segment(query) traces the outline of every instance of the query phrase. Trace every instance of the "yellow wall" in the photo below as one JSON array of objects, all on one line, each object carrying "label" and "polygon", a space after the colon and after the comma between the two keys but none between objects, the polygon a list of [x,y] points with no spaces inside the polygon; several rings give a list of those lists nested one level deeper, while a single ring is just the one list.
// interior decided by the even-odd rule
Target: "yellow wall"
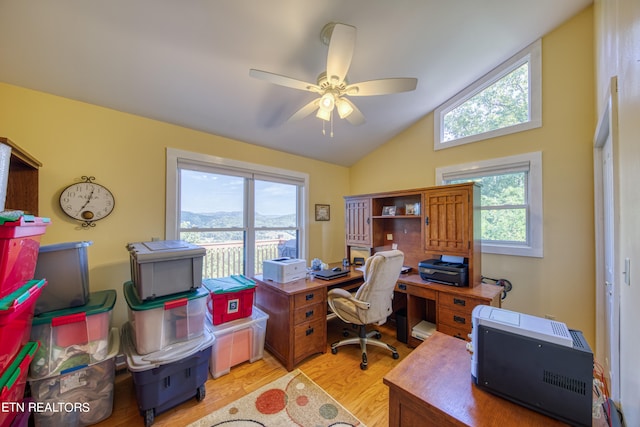
[{"label": "yellow wall", "polygon": [[537,315],[552,315],[572,328],[581,329],[590,343],[594,346],[594,254],[593,163],[592,140],[595,128],[593,29],[593,13],[591,6],[542,39],[543,100],[543,126],[537,129],[438,151],[433,151],[433,114],[428,116],[353,166],[350,173],[350,194],[356,194],[435,185],[435,168],[462,163],[542,150],[543,159],[544,258],[490,255],[483,255],[482,272],[487,277],[510,279],[514,289],[503,303],[505,308]]},{"label": "yellow wall", "polygon": [[[118,325],[125,320],[126,308],[121,291],[123,282],[130,279],[129,256],[125,246],[128,242],[151,240],[152,236],[165,236],[165,149],[170,147],[308,173],[310,177],[308,209],[309,247],[308,259],[317,257],[330,262],[341,260],[344,252],[344,218],[342,193],[336,189],[348,188],[348,168],[267,149],[153,120],[55,96],[0,83],[0,135],[9,138],[43,163],[40,175],[40,191],[39,215],[52,218],[52,224],[43,237],[42,244],[91,240],[94,244],[88,248],[91,290],[117,288],[119,298],[115,311],[114,322]],[[116,196],[116,208],[111,215],[91,229],[82,229],[77,223],[63,215],[58,205],[59,194],[66,185],[80,180],[81,175],[94,175],[97,182],[107,186]],[[331,204],[330,222],[315,222],[312,209],[316,203]]]}]

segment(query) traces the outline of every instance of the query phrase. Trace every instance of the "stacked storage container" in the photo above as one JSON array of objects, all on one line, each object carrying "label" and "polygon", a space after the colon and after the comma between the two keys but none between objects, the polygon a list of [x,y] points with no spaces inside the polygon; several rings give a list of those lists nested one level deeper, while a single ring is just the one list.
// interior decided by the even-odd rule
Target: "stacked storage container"
[{"label": "stacked storage container", "polygon": [[215,338],[213,345],[209,367],[212,377],[217,378],[230,372],[231,367],[246,361],[253,362],[263,357],[263,353],[268,315],[253,305],[256,282],[241,275],[233,275],[229,277],[213,279],[205,279],[203,285],[209,292],[207,318],[207,326]]},{"label": "stacked storage container", "polygon": [[156,415],[194,397],[200,402],[205,396],[204,384],[208,378],[209,361],[214,337],[205,327],[206,306],[208,291],[202,287],[202,268],[205,249],[182,241],[154,241],[129,244],[132,280],[123,284],[123,291],[128,308],[128,322],[122,327],[122,349],[134,382],[139,410],[147,426],[152,424]]},{"label": "stacked storage container", "polygon": [[73,242],[40,247],[35,273],[48,279],[47,293],[43,292],[35,307],[36,313],[32,321],[31,340],[41,343],[30,364],[28,380],[32,397],[41,410],[34,412],[35,426],[64,425],[73,427],[95,424],[109,417],[112,411],[115,369],[115,360],[120,344],[118,330],[111,328],[113,310],[117,296],[116,290],[90,291],[89,282],[87,249],[93,242]]},{"label": "stacked storage container", "polygon": [[34,281],[34,276],[40,240],[50,222],[48,218],[42,218],[26,215],[18,211],[0,212],[0,343],[0,401],[3,405],[3,411],[0,411],[0,426],[17,425],[24,417],[25,401],[23,401],[28,367],[40,343],[30,341],[32,322],[36,303],[47,283],[44,279]]}]

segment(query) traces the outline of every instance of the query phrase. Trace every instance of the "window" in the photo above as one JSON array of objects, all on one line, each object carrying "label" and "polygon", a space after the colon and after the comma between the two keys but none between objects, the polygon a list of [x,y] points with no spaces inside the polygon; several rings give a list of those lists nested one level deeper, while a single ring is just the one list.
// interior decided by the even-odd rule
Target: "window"
[{"label": "window", "polygon": [[308,175],[264,166],[171,149],[167,149],[167,218],[166,233],[167,239],[180,239],[205,247],[206,253],[203,264],[203,277],[225,277],[234,274],[256,275],[262,273],[262,261],[285,256],[304,258],[306,237],[303,219]]},{"label": "window", "polygon": [[541,126],[541,42],[539,40],[520,52],[435,110],[434,117],[434,149],[436,150],[530,129]]},{"label": "window", "polygon": [[439,185],[475,181],[481,184],[481,224],[482,252],[487,253],[539,257],[543,257],[542,202],[542,156],[540,152],[519,155],[441,168],[436,168],[436,181]]}]

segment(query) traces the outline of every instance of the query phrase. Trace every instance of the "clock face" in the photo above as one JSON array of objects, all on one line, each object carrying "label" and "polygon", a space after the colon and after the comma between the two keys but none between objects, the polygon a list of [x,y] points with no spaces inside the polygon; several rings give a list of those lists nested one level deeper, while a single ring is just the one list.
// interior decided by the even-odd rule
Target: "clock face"
[{"label": "clock face", "polygon": [[63,190],[60,196],[60,206],[65,214],[74,219],[86,222],[90,222],[97,221],[106,217],[113,211],[115,203],[113,194],[106,188],[102,185],[90,182],[80,182],[69,186]]}]

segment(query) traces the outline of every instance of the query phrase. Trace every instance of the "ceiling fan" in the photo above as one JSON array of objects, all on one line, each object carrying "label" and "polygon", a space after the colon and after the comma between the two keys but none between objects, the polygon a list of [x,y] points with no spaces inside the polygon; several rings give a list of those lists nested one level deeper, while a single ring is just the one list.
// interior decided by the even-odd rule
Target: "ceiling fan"
[{"label": "ceiling fan", "polygon": [[301,108],[290,117],[288,121],[300,120],[316,111],[316,117],[333,124],[333,114],[336,110],[339,117],[354,125],[359,125],[365,122],[364,115],[347,97],[382,95],[415,90],[417,83],[417,78],[389,78],[367,81],[359,83],[348,83],[346,78],[354,52],[356,33],[356,28],[350,25],[338,23],[328,23],[321,31],[321,39],[328,47],[326,70],[319,75],[316,83],[309,83],[289,77],[255,69],[250,69],[250,76],[283,86],[315,93],[319,96]]}]

